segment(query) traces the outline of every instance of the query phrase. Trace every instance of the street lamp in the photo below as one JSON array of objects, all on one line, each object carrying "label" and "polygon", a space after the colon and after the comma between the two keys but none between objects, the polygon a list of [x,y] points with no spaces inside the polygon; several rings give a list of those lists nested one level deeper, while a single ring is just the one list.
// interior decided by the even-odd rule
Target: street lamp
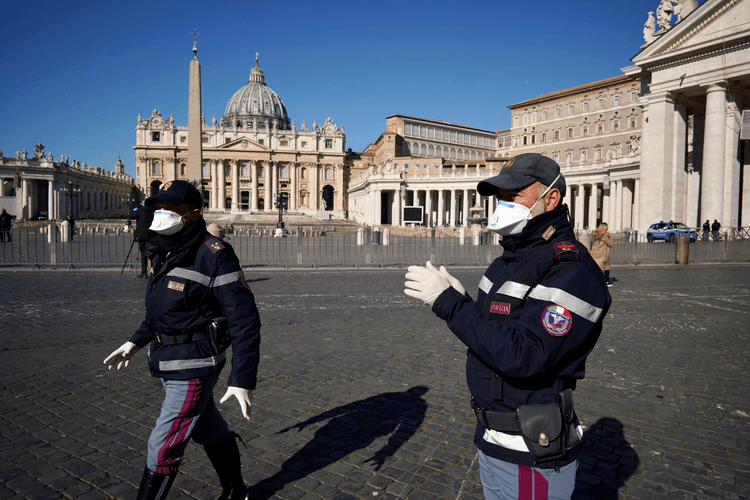
[{"label": "street lamp", "polygon": [[277,228],[284,229],[283,214],[283,210],[288,210],[288,202],[289,194],[286,192],[278,192],[275,196],[275,207],[279,209],[279,220],[277,224]]},{"label": "street lamp", "polygon": [[68,181],[67,186],[67,190],[66,188],[65,194],[69,199],[69,205],[70,209],[68,214],[71,218],[73,215],[73,197],[81,194],[81,190],[79,186],[74,186],[72,181]]}]

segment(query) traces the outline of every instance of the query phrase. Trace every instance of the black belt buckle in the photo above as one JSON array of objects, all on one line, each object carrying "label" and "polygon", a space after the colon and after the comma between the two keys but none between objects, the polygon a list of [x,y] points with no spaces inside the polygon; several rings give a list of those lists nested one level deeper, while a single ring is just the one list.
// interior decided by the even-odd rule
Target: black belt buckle
[{"label": "black belt buckle", "polygon": [[485,428],[489,428],[487,419],[486,414],[486,409],[481,408],[476,402],[472,395],[470,398],[470,403],[475,417],[479,423],[481,425]]}]

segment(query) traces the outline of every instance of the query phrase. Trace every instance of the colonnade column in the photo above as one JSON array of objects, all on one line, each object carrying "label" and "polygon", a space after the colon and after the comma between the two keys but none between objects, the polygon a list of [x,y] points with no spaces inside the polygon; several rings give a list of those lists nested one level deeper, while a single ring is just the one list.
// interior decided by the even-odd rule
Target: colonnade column
[{"label": "colonnade column", "polygon": [[618,179],[615,183],[615,192],[616,190],[614,209],[615,207],[614,216],[614,230],[618,231],[622,229],[622,210],[623,206],[622,199],[623,199],[622,192],[622,181]]},{"label": "colonnade column", "polygon": [[598,184],[592,182],[591,186],[591,190],[589,198],[589,208],[588,227],[593,230],[596,228],[597,224],[598,198]]},{"label": "colonnade column", "polygon": [[451,227],[455,227],[457,218],[456,215],[456,211],[457,201],[456,192],[453,188],[450,191],[450,207],[449,224]]},{"label": "colonnade column", "polygon": [[463,189],[464,196],[463,205],[462,226],[467,228],[468,224],[468,218],[469,214],[470,202],[469,189]]},{"label": "colonnade column", "polygon": [[639,206],[640,208],[640,182],[639,178],[635,178],[634,181],[633,200],[632,209],[633,213],[632,218],[632,227],[635,231],[639,227],[640,219]]},{"label": "colonnade column", "polygon": [[444,206],[445,202],[444,198],[444,194],[442,190],[437,190],[438,202],[438,225],[441,226],[444,224],[445,219]]},{"label": "colonnade column", "polygon": [[263,161],[264,179],[264,212],[272,212],[273,202],[271,192],[271,183],[272,185],[271,176],[272,178],[271,169],[271,163],[268,161]]},{"label": "colonnade column", "polygon": [[218,197],[218,181],[217,170],[218,166],[217,164],[217,160],[211,160],[210,163],[211,186],[210,201],[210,210],[216,210],[218,205],[217,201]]},{"label": "colonnade column", "polygon": [[372,225],[380,225],[382,222],[381,214],[382,212],[382,198],[380,189],[373,189],[374,203],[373,202],[374,209]]},{"label": "colonnade column", "polygon": [[252,211],[258,211],[258,160],[253,160],[250,162],[251,166],[251,181],[250,206]]},{"label": "colonnade column", "polygon": [[394,199],[392,207],[393,209],[392,218],[391,222],[393,226],[398,226],[402,225],[401,209],[402,203],[402,195],[403,191],[400,189],[396,189],[394,192]]},{"label": "colonnade column", "polygon": [[276,200],[276,196],[279,190],[279,162],[275,161],[271,161],[271,196],[270,201],[271,207],[273,210],[273,204]]},{"label": "colonnade column", "polygon": [[610,206],[610,198],[611,188],[604,189],[603,187],[602,194],[602,201],[601,218],[601,222],[606,223],[611,227]]},{"label": "colonnade column", "polygon": [[621,229],[625,229],[632,228],[632,212],[633,192],[629,182],[626,184],[624,181],[622,184],[622,208]]},{"label": "colonnade column", "polygon": [[577,189],[575,202],[575,206],[574,229],[583,229],[584,225],[584,193],[585,189],[583,184],[577,184]]},{"label": "colonnade column", "polygon": [[231,212],[235,213],[239,211],[239,164],[238,160],[232,160],[232,195]]},{"label": "colonnade column", "polygon": [[221,211],[225,211],[226,199],[226,169],[225,165],[223,161],[219,161],[217,168],[217,172],[219,181],[219,191],[217,209]]},{"label": "colonnade column", "polygon": [[320,190],[319,186],[320,174],[320,164],[317,162],[312,162],[308,170],[310,182],[309,194],[310,200],[309,207],[314,211],[316,216],[318,210],[320,198]]},{"label": "colonnade column", "polygon": [[715,219],[727,226],[728,221],[723,220],[724,196],[724,168],[726,133],[726,111],[727,91],[723,84],[714,83],[708,86],[706,97],[706,114],[704,132],[704,145],[702,170],[701,205],[701,220],[708,219],[711,223]]},{"label": "colonnade column", "polygon": [[290,172],[290,191],[291,189],[289,204],[289,211],[296,211],[297,209],[298,189],[299,191],[297,178],[298,172],[298,162],[293,162],[289,164]]},{"label": "colonnade column", "polygon": [[431,190],[427,189],[425,191],[425,208],[426,214],[425,223],[429,227],[433,224],[432,215],[432,203]]},{"label": "colonnade column", "polygon": [[56,192],[54,188],[54,181],[49,179],[48,184],[48,219],[51,220],[60,218],[59,215],[59,207],[55,205],[54,201]]}]

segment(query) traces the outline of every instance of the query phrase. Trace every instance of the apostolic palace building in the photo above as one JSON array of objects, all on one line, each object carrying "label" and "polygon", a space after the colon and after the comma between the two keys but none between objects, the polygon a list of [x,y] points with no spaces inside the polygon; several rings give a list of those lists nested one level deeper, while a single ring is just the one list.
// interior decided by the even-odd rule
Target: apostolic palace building
[{"label": "apostolic palace building", "polygon": [[[196,129],[200,131],[200,168],[190,172],[189,152],[191,139],[188,126],[176,125],[172,116],[166,118],[156,109],[146,118],[139,116],[136,131],[136,177],[145,197],[152,194],[164,183],[176,178],[203,184],[205,212],[215,217],[236,220],[245,215],[276,212],[274,201],[278,192],[289,193],[289,212],[315,216],[344,218],[346,194],[344,184],[345,135],[343,125],[339,127],[329,118],[319,124],[315,121],[310,127],[304,120],[299,128],[290,120],[283,101],[267,84],[257,58],[246,83],[229,99],[223,116],[208,125],[202,115]],[[199,92],[199,68],[196,83],[191,72],[191,86],[197,83]],[[198,66],[195,58],[191,64]]]}]

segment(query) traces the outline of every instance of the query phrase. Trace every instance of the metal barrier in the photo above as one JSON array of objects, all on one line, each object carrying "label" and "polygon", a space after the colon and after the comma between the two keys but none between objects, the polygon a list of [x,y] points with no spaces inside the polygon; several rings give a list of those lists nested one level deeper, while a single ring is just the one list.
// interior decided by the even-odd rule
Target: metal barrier
[{"label": "metal barrier", "polygon": [[[423,236],[393,236],[388,233],[362,229],[358,231],[326,231],[317,226],[295,226],[283,237],[273,237],[273,231],[236,231],[225,235],[224,239],[232,245],[243,267],[282,267],[286,268],[349,267],[390,267],[423,264],[429,259],[436,265],[485,267],[502,253],[502,247],[495,242],[495,238],[482,238],[483,244],[474,244],[476,240],[445,237],[436,237],[434,229]],[[39,228],[15,228],[11,230],[12,241],[0,244],[0,266],[12,266],[62,268],[123,267],[127,260],[127,269],[139,268],[139,250],[130,233],[87,227],[71,239],[63,236],[54,224]],[[611,251],[611,264],[667,264],[676,262],[676,245],[665,242],[628,242],[616,240]],[[689,262],[694,263],[727,262],[750,262],[750,239],[693,242],[689,248]]]}]

